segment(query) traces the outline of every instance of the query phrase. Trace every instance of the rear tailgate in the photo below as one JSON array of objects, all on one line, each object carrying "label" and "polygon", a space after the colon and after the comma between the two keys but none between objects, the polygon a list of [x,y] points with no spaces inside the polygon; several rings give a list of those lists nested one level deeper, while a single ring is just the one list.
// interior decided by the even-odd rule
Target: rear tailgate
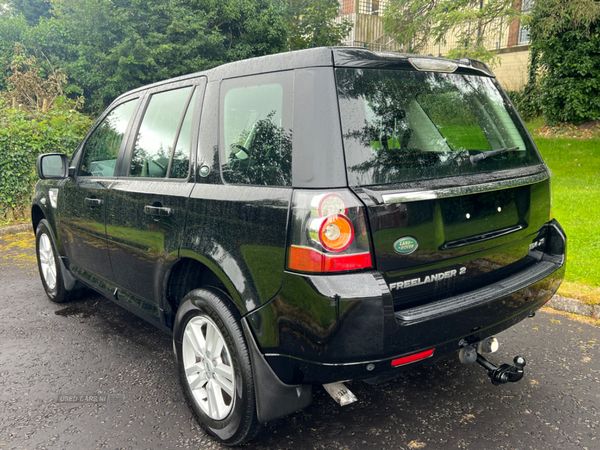
[{"label": "rear tailgate", "polygon": [[[506,285],[521,289],[534,283],[546,272],[545,263],[539,266],[543,253],[545,225],[550,219],[550,186],[549,173],[517,113],[490,72],[480,71],[471,63],[400,56],[394,59],[383,54],[374,54],[377,64],[366,61],[359,67],[340,60],[340,67],[335,68],[348,182],[349,187],[361,198],[367,209],[376,268],[383,275],[393,296],[396,311],[415,311],[427,304],[443,304],[446,299],[461,300],[466,295],[488,287],[502,291]],[[487,297],[488,293],[482,297],[470,298],[471,304]]]},{"label": "rear tailgate", "polygon": [[[391,190],[385,187],[353,188],[367,206],[377,270],[382,273],[392,293],[396,311],[415,307],[452,297],[490,285],[531,267],[540,260],[545,243],[543,227],[549,217],[549,180],[546,171],[536,174],[488,184],[425,191]],[[464,193],[473,190],[473,186],[481,186],[489,190],[484,192]]]}]

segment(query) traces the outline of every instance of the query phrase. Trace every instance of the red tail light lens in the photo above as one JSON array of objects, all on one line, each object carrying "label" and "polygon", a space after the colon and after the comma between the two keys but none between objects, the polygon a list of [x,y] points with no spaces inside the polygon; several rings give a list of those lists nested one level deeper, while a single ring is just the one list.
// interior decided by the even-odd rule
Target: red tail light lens
[{"label": "red tail light lens", "polygon": [[290,245],[288,249],[287,269],[303,272],[336,272],[363,269],[372,267],[372,261],[365,215],[361,202],[349,191],[306,191],[296,190],[294,194],[290,232]]}]

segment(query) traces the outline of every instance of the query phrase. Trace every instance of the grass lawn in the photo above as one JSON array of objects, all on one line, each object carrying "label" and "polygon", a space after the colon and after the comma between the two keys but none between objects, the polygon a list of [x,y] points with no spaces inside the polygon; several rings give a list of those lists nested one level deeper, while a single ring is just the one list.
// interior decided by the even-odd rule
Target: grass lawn
[{"label": "grass lawn", "polygon": [[564,295],[581,299],[591,303],[600,303],[600,139],[576,139],[535,137],[535,124],[529,124],[533,132],[536,144],[546,163],[553,172],[552,184],[553,216],[561,223],[567,234],[568,244],[567,271],[565,281],[559,292]]}]

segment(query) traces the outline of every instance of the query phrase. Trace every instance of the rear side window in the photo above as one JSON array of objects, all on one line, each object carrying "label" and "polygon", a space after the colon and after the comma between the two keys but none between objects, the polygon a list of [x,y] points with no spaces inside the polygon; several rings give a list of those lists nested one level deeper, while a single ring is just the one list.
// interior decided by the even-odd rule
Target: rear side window
[{"label": "rear side window", "polygon": [[[192,110],[185,114],[194,87],[189,87],[153,94],[147,107],[135,141],[135,145],[129,171],[129,176],[136,177],[165,178],[168,174],[175,178],[187,178],[189,167],[189,155],[190,151]],[[181,128],[182,133],[177,135]],[[187,131],[188,136],[184,136]]]},{"label": "rear side window", "polygon": [[137,99],[124,103],[114,108],[102,121],[89,137],[84,146],[82,160],[78,174],[80,176],[112,177],[114,175],[118,153],[126,130],[137,103]]},{"label": "rear side window", "polygon": [[[491,78],[481,76],[399,70],[359,69],[336,69],[336,74],[348,178],[350,185],[359,186],[408,182],[489,172],[531,166],[541,162],[515,111],[507,102]],[[479,159],[473,157],[481,153],[501,149],[513,149]]]},{"label": "rear side window", "polygon": [[292,136],[292,72],[282,72],[273,74],[247,77],[223,81],[221,90],[220,153],[223,177],[226,182],[238,184],[285,186],[291,186]]}]

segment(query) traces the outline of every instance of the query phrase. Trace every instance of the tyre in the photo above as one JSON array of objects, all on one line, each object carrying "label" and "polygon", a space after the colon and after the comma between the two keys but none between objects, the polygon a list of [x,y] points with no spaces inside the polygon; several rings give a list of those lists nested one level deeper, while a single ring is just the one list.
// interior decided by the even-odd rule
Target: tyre
[{"label": "tyre", "polygon": [[58,255],[54,241],[47,221],[43,218],[38,225],[36,232],[36,253],[40,277],[46,293],[50,300],[56,303],[63,303],[69,300],[73,291],[66,290],[61,267],[58,259]]},{"label": "tyre", "polygon": [[247,442],[257,436],[262,427],[257,419],[256,406],[252,368],[249,354],[237,311],[230,307],[231,302],[227,296],[217,290],[197,289],[186,295],[179,308],[175,322],[174,341],[179,376],[185,396],[200,425],[209,433],[227,445],[237,445]]}]

